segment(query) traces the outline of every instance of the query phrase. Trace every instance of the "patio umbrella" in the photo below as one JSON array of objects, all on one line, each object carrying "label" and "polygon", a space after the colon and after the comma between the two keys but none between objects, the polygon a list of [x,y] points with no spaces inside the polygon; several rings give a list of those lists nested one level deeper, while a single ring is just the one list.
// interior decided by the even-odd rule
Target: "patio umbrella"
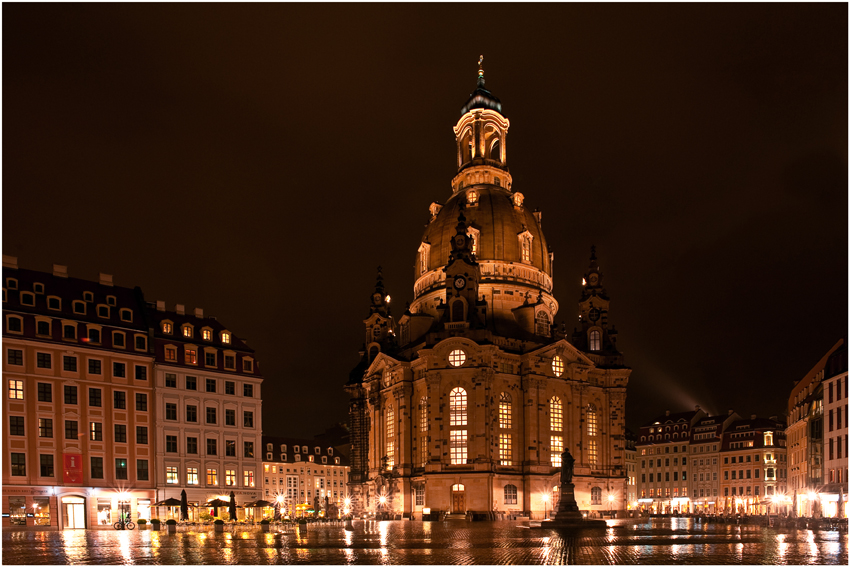
[{"label": "patio umbrella", "polygon": [[181,520],[186,521],[188,520],[188,506],[187,495],[185,489],[181,493],[180,508]]},{"label": "patio umbrella", "polygon": [[280,521],[281,519],[280,503],[275,501],[274,506],[274,520],[276,521]]},{"label": "patio umbrella", "polygon": [[838,491],[839,495],[838,496],[838,500],[836,517],[840,519],[843,517],[843,488],[839,485]]},{"label": "patio umbrella", "polygon": [[235,521],[237,514],[237,508],[235,499],[235,495],[234,491],[231,491],[230,496],[230,500],[228,506],[228,510],[231,520]]},{"label": "patio umbrella", "polygon": [[174,498],[168,498],[168,499],[157,502],[152,506],[159,507],[163,506],[172,507],[181,506],[181,500]]},{"label": "patio umbrella", "polygon": [[218,508],[223,507],[228,507],[228,502],[222,500],[217,498],[209,501],[204,505],[207,507],[212,507],[214,511],[214,516],[217,516],[217,512]]}]

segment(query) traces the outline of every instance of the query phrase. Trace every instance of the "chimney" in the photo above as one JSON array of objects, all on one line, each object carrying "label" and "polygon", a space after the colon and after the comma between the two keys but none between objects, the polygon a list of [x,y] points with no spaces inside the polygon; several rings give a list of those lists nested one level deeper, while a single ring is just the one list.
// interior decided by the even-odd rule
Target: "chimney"
[{"label": "chimney", "polygon": [[666,410],[666,411],[665,415],[668,416],[670,415],[670,410]]},{"label": "chimney", "polygon": [[68,270],[67,266],[55,264],[53,264],[53,276],[68,278]]},{"label": "chimney", "polygon": [[181,304],[176,304],[175,309],[176,313],[180,315],[184,315],[185,313],[185,306]]},{"label": "chimney", "polygon": [[194,312],[195,317],[199,318],[203,318],[203,309],[201,308],[196,308],[195,307]]},{"label": "chimney", "polygon": [[733,409],[729,409],[727,415],[731,415],[735,412],[734,411]]},{"label": "chimney", "polygon": [[162,311],[164,312],[166,310],[164,301],[157,300],[156,303],[156,307],[157,311]]},{"label": "chimney", "polygon": [[5,255],[3,255],[3,267],[11,268],[16,269],[18,268],[18,264],[17,257]]},{"label": "chimney", "polygon": [[111,287],[113,286],[113,275],[101,273],[99,275],[99,280],[101,285],[105,285]]}]

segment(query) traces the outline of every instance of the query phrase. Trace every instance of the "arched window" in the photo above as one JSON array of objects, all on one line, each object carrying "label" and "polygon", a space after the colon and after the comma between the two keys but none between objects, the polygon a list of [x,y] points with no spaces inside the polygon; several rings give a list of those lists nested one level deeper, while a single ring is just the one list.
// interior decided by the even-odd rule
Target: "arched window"
[{"label": "arched window", "polygon": [[389,470],[394,467],[395,447],[395,419],[393,405],[388,405],[386,412],[386,445],[387,469]]},{"label": "arched window", "polygon": [[511,396],[506,392],[502,392],[500,395],[499,404],[499,423],[501,428],[506,429],[510,429],[512,425]]},{"label": "arched window", "polygon": [[601,346],[600,333],[598,330],[591,330],[590,333],[590,351],[597,351],[601,350]]},{"label": "arched window", "polygon": [[557,396],[553,396],[549,401],[550,425],[550,462],[553,467],[560,467],[562,463],[561,460],[561,455],[563,451],[563,438],[562,434],[563,426],[563,413],[561,400]]},{"label": "arched window", "polygon": [[451,464],[466,464],[467,458],[467,396],[466,391],[462,388],[454,388],[450,394],[450,434],[450,454]]},{"label": "arched window", "polygon": [[464,305],[463,300],[457,299],[452,303],[451,310],[451,318],[453,322],[461,322],[465,320],[464,315]]},{"label": "arched window", "polygon": [[517,491],[517,486],[509,484],[504,487],[504,505],[516,505],[518,496]]},{"label": "arched window", "polygon": [[587,432],[588,436],[597,436],[597,416],[595,407],[592,403],[587,406],[587,413],[586,417],[587,427]]},{"label": "arched window", "polygon": [[497,138],[492,144],[490,152],[490,159],[498,161],[501,161],[501,146],[500,142]]},{"label": "arched window", "polygon": [[536,334],[543,336],[549,336],[550,332],[550,322],[548,314],[543,311],[539,311],[536,316]]},{"label": "arched window", "polygon": [[[512,415],[511,396],[506,392],[501,392],[499,402],[499,426],[503,429],[510,429],[512,426]],[[505,466],[510,466],[513,464],[512,459],[512,435],[508,432],[501,432],[499,435],[499,464]]]},{"label": "arched window", "polygon": [[427,463],[428,455],[428,445],[427,434],[429,429],[428,408],[428,396],[421,396],[419,404],[419,458],[420,466],[424,467]]},{"label": "arched window", "polygon": [[591,487],[591,505],[601,505],[602,501],[601,496],[602,491],[600,487]]},{"label": "arched window", "polygon": [[462,388],[454,388],[450,394],[450,426],[467,426],[467,396],[466,391]]},{"label": "arched window", "polygon": [[474,189],[473,191],[472,189],[468,191],[466,195],[467,205],[474,205],[478,202],[478,198],[479,198],[478,194]]},{"label": "arched window", "polygon": [[471,249],[474,254],[478,254],[478,245],[480,237],[480,231],[472,227],[468,227],[467,231],[467,235],[471,238]]},{"label": "arched window", "polygon": [[561,400],[556,395],[549,400],[550,424],[550,430],[560,432],[563,428],[563,417]]},{"label": "arched window", "polygon": [[467,130],[463,135],[461,139],[460,145],[461,157],[461,162],[464,163],[471,161],[473,154],[473,150],[472,135],[471,130]]}]

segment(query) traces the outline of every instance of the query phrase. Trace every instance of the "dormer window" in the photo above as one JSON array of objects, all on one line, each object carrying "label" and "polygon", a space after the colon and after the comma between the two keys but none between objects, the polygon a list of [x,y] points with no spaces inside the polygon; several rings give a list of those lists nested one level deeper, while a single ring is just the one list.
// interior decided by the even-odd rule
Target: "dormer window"
[{"label": "dormer window", "polygon": [[43,294],[44,292],[44,285],[40,283],[35,283],[34,286],[34,292],[37,294]]},{"label": "dormer window", "polygon": [[339,457],[335,457],[334,460],[334,464],[338,465],[340,464],[340,460]]},{"label": "dormer window", "polygon": [[527,231],[526,231],[519,235],[520,258],[523,263],[532,263],[532,235]]},{"label": "dormer window", "polygon": [[162,330],[163,334],[169,334],[169,335],[173,333],[173,326],[171,322],[167,321],[163,321],[161,325],[162,325]]},{"label": "dormer window", "polygon": [[313,461],[314,463],[314,457],[315,456],[311,455],[308,457],[308,461],[312,463]]},{"label": "dormer window", "polygon": [[110,310],[108,306],[104,305],[98,305],[97,308],[97,315],[102,318],[109,318],[110,315],[109,310]]},{"label": "dormer window", "polygon": [[192,338],[193,334],[193,327],[187,324],[182,327],[182,336],[188,338]]},{"label": "dormer window", "polygon": [[285,444],[281,444],[280,446],[280,450],[283,454],[284,453],[287,451],[287,445]]},{"label": "dormer window", "polygon": [[[273,450],[273,444],[271,443],[267,443],[266,448],[267,452],[272,452]],[[269,460],[271,460],[271,457],[269,457]]]},{"label": "dormer window", "polygon": [[212,330],[208,328],[204,328],[203,330],[202,328],[202,339],[206,341],[211,341],[212,339]]},{"label": "dormer window", "polygon": [[223,331],[221,334],[221,342],[224,344],[230,344],[231,342],[231,335],[228,331]]},{"label": "dormer window", "polygon": [[320,454],[321,452],[321,451],[320,447],[315,447],[314,451],[315,451],[316,454]]},{"label": "dormer window", "polygon": [[523,206],[524,196],[522,193],[516,192],[513,196],[513,203],[515,207],[521,207]]},{"label": "dormer window", "polygon": [[430,244],[423,242],[420,246],[418,250],[418,261],[419,273],[423,274],[428,271],[429,258],[430,254]]},{"label": "dormer window", "polygon": [[47,299],[47,303],[48,309],[55,310],[61,310],[61,298],[54,296],[49,296]]},{"label": "dormer window", "polygon": [[82,301],[77,300],[72,303],[72,309],[75,314],[86,314],[86,304]]},{"label": "dormer window", "polygon": [[88,302],[92,302],[93,300],[93,293],[91,292],[84,292],[83,295],[84,301]]},{"label": "dormer window", "polygon": [[328,448],[328,455],[333,455],[333,448]]},{"label": "dormer window", "polygon": [[18,283],[16,279],[14,278],[7,278],[7,287],[10,289],[18,289]]},{"label": "dormer window", "polygon": [[120,319],[123,321],[128,322],[132,322],[133,318],[133,315],[131,310],[130,309],[122,308],[120,311]]},{"label": "dormer window", "polygon": [[116,300],[115,296],[109,295],[111,296],[107,296],[106,300],[108,305],[113,306],[117,305],[116,304]]},{"label": "dormer window", "polygon": [[246,372],[253,372],[253,360],[249,358],[244,358],[243,361],[243,371]]},{"label": "dormer window", "polygon": [[35,297],[33,293],[27,292],[21,292],[20,297],[20,301],[22,305],[35,306]]},{"label": "dormer window", "polygon": [[300,447],[296,445],[296,446],[293,447],[293,451],[296,453],[299,453],[300,451]]}]

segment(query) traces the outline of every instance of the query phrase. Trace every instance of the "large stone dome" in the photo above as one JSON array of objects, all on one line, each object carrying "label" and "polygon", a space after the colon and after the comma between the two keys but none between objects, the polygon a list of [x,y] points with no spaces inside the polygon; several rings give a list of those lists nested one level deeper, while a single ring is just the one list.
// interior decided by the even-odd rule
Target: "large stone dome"
[{"label": "large stone dome", "polygon": [[[435,270],[447,264],[451,247],[451,240],[456,233],[456,228],[461,210],[476,239],[475,248],[476,259],[481,263],[496,261],[519,267],[533,266],[551,278],[552,272],[549,251],[541,226],[534,213],[523,204],[515,205],[515,201],[521,203],[522,196],[492,185],[474,185],[454,194],[433,218],[423,234],[422,241],[431,245],[427,266],[427,270]],[[531,234],[530,261],[523,262],[520,236],[526,233]],[[469,192],[475,192],[474,203],[470,203]],[[418,263],[416,278],[421,275]]]}]

